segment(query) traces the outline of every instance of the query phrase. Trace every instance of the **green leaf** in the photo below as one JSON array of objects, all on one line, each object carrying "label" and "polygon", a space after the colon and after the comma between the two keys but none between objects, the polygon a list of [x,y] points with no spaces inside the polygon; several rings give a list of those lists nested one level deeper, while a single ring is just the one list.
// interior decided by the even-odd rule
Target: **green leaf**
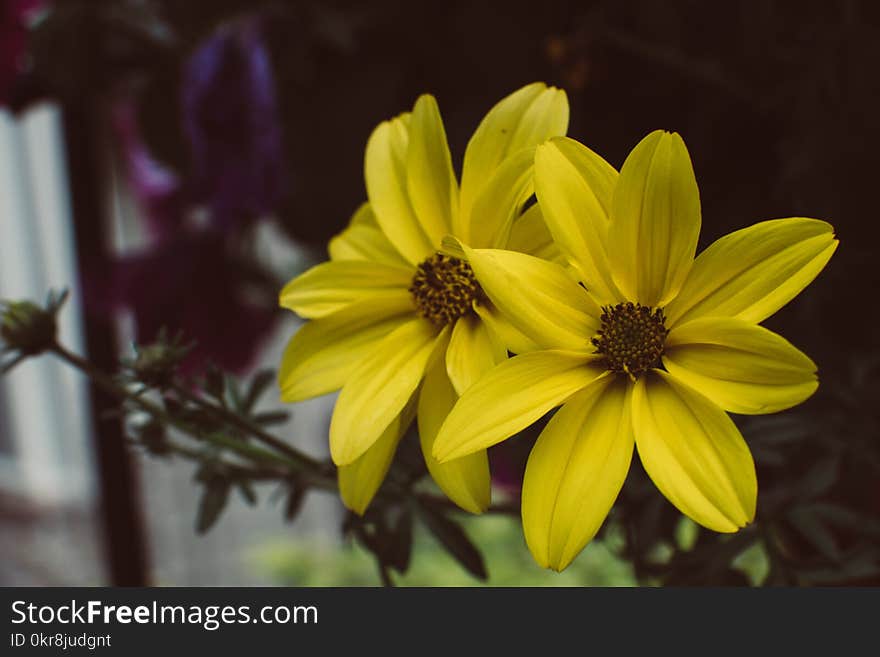
[{"label": "green leaf", "polygon": [[300,511],[308,488],[295,481],[290,485],[286,501],[284,513],[284,517],[287,522],[293,521]]},{"label": "green leaf", "polygon": [[693,548],[697,540],[700,529],[698,525],[691,520],[687,516],[682,516],[675,528],[675,538],[678,548],[683,551],[688,551]]},{"label": "green leaf", "polygon": [[839,505],[831,503],[822,502],[809,505],[814,514],[824,519],[827,523],[860,535],[880,539],[880,518],[869,516]]},{"label": "green leaf", "polygon": [[389,548],[386,555],[388,565],[402,574],[408,570],[411,558],[413,542],[413,516],[410,510],[406,509],[399,516],[391,531]]},{"label": "green leaf", "polygon": [[225,388],[232,408],[237,410],[242,408],[242,397],[240,388],[235,378],[230,375],[226,375],[224,378],[225,382]]},{"label": "green leaf", "polygon": [[486,580],[488,576],[482,555],[458,524],[451,520],[430,504],[423,501],[419,504],[420,515],[426,526],[433,535],[466,570],[480,580]]},{"label": "green leaf", "polygon": [[839,459],[835,457],[831,457],[827,459],[819,462],[809,470],[801,480],[800,491],[800,495],[805,499],[812,499],[820,496],[827,492],[837,482],[839,475]]},{"label": "green leaf", "polygon": [[47,295],[46,306],[49,311],[56,314],[60,308],[65,304],[69,296],[69,288],[63,288],[60,290],[50,290]]},{"label": "green leaf", "polygon": [[250,414],[256,403],[269,386],[275,382],[275,371],[271,369],[263,369],[254,376],[249,385],[241,406],[241,410],[246,414]]},{"label": "green leaf", "polygon": [[207,370],[205,376],[204,389],[207,394],[225,406],[225,392],[224,375],[214,362],[208,364]]},{"label": "green leaf", "polygon": [[875,555],[868,552],[847,555],[847,558],[833,568],[823,568],[801,572],[802,577],[810,584],[817,585],[845,585],[855,580],[861,580],[876,577],[880,572],[880,563]]},{"label": "green leaf", "polygon": [[281,424],[287,422],[290,417],[290,413],[286,411],[270,411],[268,412],[258,413],[252,417],[253,421],[260,425],[267,426]]},{"label": "green leaf", "polygon": [[815,429],[815,425],[801,415],[796,413],[791,415],[769,416],[754,416],[747,425],[751,434],[755,436],[752,446],[781,446],[793,443],[803,443]]},{"label": "green leaf", "polygon": [[830,560],[836,562],[840,560],[840,551],[834,537],[828,529],[810,507],[801,506],[793,509],[788,515],[789,521],[794,529],[798,531],[821,555]]},{"label": "green leaf", "polygon": [[220,478],[212,478],[205,485],[196,516],[196,531],[200,534],[207,532],[218,520],[228,501],[230,485],[228,480]]},{"label": "green leaf", "polygon": [[243,498],[248,505],[252,506],[256,505],[258,500],[257,495],[250,482],[243,480],[238,480],[236,485]]}]

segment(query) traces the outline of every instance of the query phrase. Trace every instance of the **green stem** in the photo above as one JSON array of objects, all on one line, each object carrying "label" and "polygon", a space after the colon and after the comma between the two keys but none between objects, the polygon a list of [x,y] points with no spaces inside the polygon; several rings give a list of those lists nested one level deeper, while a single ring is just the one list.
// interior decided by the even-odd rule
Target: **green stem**
[{"label": "green stem", "polygon": [[287,457],[216,434],[204,434],[195,430],[189,425],[170,416],[158,405],[128,390],[116,382],[112,377],[77,355],[69,351],[59,344],[55,344],[51,350],[59,357],[83,372],[97,385],[105,391],[119,399],[132,402],[163,423],[174,427],[197,438],[234,451],[239,455],[259,464],[264,464],[269,461],[297,470],[301,469],[301,464]]},{"label": "green stem", "polygon": [[[252,422],[206,400],[178,385],[173,386],[174,391],[184,399],[197,405],[217,418],[239,429],[278,451],[278,453],[217,433],[206,434],[188,424],[169,415],[163,408],[117,382],[114,378],[79,356],[56,343],[50,350],[60,358],[84,373],[97,385],[108,393],[123,401],[130,401],[164,424],[175,428],[197,439],[221,448],[225,448],[261,467],[269,463],[284,469],[276,471],[263,469],[258,471],[260,479],[288,479],[294,472],[302,483],[315,488],[334,492],[338,491],[337,479],[331,467],[302,453]],[[406,488],[387,481],[379,495],[399,500],[407,499],[414,494]],[[421,493],[420,498],[453,511],[460,509],[445,497]],[[486,513],[518,515],[520,509],[514,504],[491,506]],[[202,454],[174,443],[173,450],[189,458],[202,459]],[[255,472],[239,466],[234,466],[243,469],[242,474]]]},{"label": "green stem", "polygon": [[[255,468],[244,466],[240,464],[222,460],[220,466],[231,473],[234,478],[241,478],[253,481],[276,481],[289,476],[285,471],[264,467]],[[181,444],[169,439],[165,439],[164,446],[169,453],[195,461],[202,461],[205,455],[202,451]],[[139,445],[137,441],[132,442]]]},{"label": "green stem", "polygon": [[308,456],[267,432],[263,428],[247,419],[220,406],[213,404],[182,386],[178,384],[172,384],[173,390],[181,397],[198,406],[220,420],[243,431],[288,457],[290,459],[299,463],[301,467],[324,473],[327,469],[324,464]]}]

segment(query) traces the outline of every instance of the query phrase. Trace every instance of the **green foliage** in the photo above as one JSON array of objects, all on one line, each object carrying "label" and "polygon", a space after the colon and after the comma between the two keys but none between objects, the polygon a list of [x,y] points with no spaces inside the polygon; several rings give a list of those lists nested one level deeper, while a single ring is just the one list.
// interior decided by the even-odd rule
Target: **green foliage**
[{"label": "green foliage", "polygon": [[[632,586],[637,583],[631,566],[613,552],[613,540],[592,542],[565,572],[557,573],[536,567],[526,546],[517,519],[504,516],[458,517],[462,527],[481,553],[490,556],[487,564],[488,578],[484,583],[464,570],[456,559],[421,525],[416,526],[413,551],[418,555],[405,575],[397,577],[394,581],[401,586]],[[372,554],[355,542],[332,545],[318,545],[308,541],[290,542],[286,541],[266,544],[255,550],[251,557],[254,567],[282,585],[299,586],[376,586],[377,582]]]},{"label": "green foliage", "polygon": [[[403,439],[387,478],[363,518],[349,513],[342,526],[346,546],[331,551],[308,543],[268,546],[260,552],[259,565],[283,583],[302,585],[479,585],[730,585],[820,585],[874,582],[880,575],[880,520],[877,513],[880,475],[880,416],[875,402],[880,395],[880,361],[869,361],[852,368],[847,379],[828,382],[831,393],[820,403],[812,403],[780,415],[738,418],[755,458],[762,485],[755,522],[736,534],[716,534],[687,520],[661,496],[635,460],[614,509],[597,537],[562,575],[537,568],[524,544],[516,504],[495,505],[482,517],[468,517],[432,489],[414,435]],[[116,417],[124,418],[129,440],[156,458],[186,460],[194,464],[199,500],[195,530],[203,534],[220,522],[233,490],[249,505],[261,504],[256,483],[276,483],[274,499],[281,519],[294,522],[310,490],[337,491],[333,464],[311,458],[265,430],[265,425],[287,419],[286,413],[258,412],[259,401],[276,377],[267,369],[242,382],[212,367],[199,381],[182,379],[178,367],[187,350],[178,337],[169,341],[163,332],[153,344],[135,348],[136,358],[121,361],[118,373],[105,373],[57,343],[52,332],[51,343],[41,346],[86,374],[93,382],[121,401]],[[15,363],[41,352],[8,343],[29,325],[45,328],[63,302],[63,295],[52,295],[44,308],[25,301],[5,304],[4,336]],[[522,446],[528,448],[534,437],[522,436]]]}]

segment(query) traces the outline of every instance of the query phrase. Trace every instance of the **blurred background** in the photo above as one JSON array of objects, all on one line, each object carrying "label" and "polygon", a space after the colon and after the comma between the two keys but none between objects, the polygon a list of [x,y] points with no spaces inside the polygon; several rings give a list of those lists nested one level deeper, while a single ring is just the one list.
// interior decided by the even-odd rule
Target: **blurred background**
[{"label": "blurred background", "polygon": [[[808,215],[833,222],[842,246],[816,283],[767,322],[819,363],[821,387],[809,402],[777,417],[737,418],[760,468],[759,527],[743,545],[709,536],[683,521],[635,468],[603,533],[563,575],[542,572],[530,561],[516,519],[501,517],[466,522],[466,530],[486,555],[491,585],[843,584],[880,582],[880,345],[877,338],[876,154],[880,148],[880,7],[870,2],[485,2],[337,2],[117,0],[0,0],[0,298],[41,298],[50,287],[72,290],[60,329],[64,343],[108,369],[138,341],[151,341],[162,326],[198,343],[184,365],[194,377],[213,364],[243,377],[277,362],[298,320],[275,307],[281,284],[326,255],[326,243],[365,198],[362,163],[367,136],[377,123],[409,108],[423,91],[437,96],[456,163],[479,120],[501,96],[540,79],[567,90],[572,111],[569,133],[617,166],[643,135],[657,127],[682,133],[694,163],[704,205],[700,249],[727,232],[770,218]],[[0,382],[0,585],[377,584],[371,557],[340,537],[341,507],[332,495],[311,493],[297,522],[287,525],[265,490],[253,509],[236,497],[210,534],[195,533],[196,497],[191,464],[161,461],[125,447],[123,424],[76,373],[47,357],[22,364]],[[304,450],[323,457],[332,397],[290,407],[291,419],[276,431]],[[476,583],[427,537],[417,534],[414,564],[402,583],[437,585]],[[521,476],[528,436],[497,459],[509,481]],[[280,409],[274,389],[263,401],[265,412]]]}]

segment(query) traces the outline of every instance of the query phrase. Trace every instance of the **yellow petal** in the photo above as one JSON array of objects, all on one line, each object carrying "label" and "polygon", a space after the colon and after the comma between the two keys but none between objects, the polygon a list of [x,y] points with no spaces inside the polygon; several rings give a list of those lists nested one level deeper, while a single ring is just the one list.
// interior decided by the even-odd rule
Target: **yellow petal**
[{"label": "yellow petal", "polygon": [[677,381],[665,372],[656,371],[639,379],[633,392],[633,425],[638,452],[645,470],[658,488],[680,511],[699,524],[719,532],[733,532],[754,519],[757,492],[757,482],[752,456],[738,429],[724,411],[698,392]]},{"label": "yellow petal", "polygon": [[634,444],[630,413],[631,405],[625,382],[614,377],[602,377],[571,398],[554,416],[540,435],[529,457],[522,488],[522,519],[527,544],[538,564],[559,571],[563,570],[595,535],[611,508],[622,486],[630,465]]},{"label": "yellow petal", "polygon": [[497,339],[502,344],[512,353],[519,354],[540,350],[540,346],[520,331],[489,301],[474,302],[474,310]]},{"label": "yellow petal", "polygon": [[398,444],[412,422],[416,404],[411,401],[400,415],[394,419],[374,444],[362,455],[350,464],[341,466],[337,469],[337,478],[341,499],[346,507],[359,515],[364,513],[380,487],[390,467]]},{"label": "yellow petal", "polygon": [[439,246],[442,237],[452,229],[454,216],[458,210],[458,186],[453,169],[445,132],[436,101],[432,95],[421,95],[415,104],[410,121],[409,142],[407,157],[407,188],[415,214],[433,247]]},{"label": "yellow petal", "polygon": [[411,300],[406,292],[395,296],[356,302],[326,317],[308,322],[297,331],[289,342],[283,356],[279,373],[281,399],[286,402],[295,402],[321,395],[341,388],[360,362],[373,351],[383,338],[414,315]]},{"label": "yellow petal", "polygon": [[495,306],[506,316],[508,320],[530,339],[544,348],[591,349],[589,341],[599,326],[600,309],[590,295],[560,265],[516,252],[491,249],[470,249],[465,247],[468,260],[483,290]]},{"label": "yellow petal", "polygon": [[762,321],[777,311],[808,285],[826,265],[838,245],[831,225],[823,221],[806,218],[789,218],[765,221],[729,234],[716,241],[699,255],[677,298],[668,305],[666,313],[670,326],[703,316],[729,316],[756,323]]},{"label": "yellow petal", "polygon": [[678,293],[692,265],[701,223],[699,194],[690,158],[684,143],[678,134],[655,131],[643,139],[628,156],[622,168],[614,194],[608,241],[608,253],[616,284],[629,300],[651,306],[664,306]]},{"label": "yellow petal", "polygon": [[447,330],[443,330],[439,336],[435,327],[421,317],[405,323],[384,338],[349,377],[337,400],[330,425],[330,445],[331,457],[337,466],[351,463],[367,450],[378,439],[393,420],[402,410],[419,384],[438,341],[445,341]]},{"label": "yellow petal", "polygon": [[409,115],[403,115],[379,125],[373,132],[368,140],[365,157],[365,180],[369,200],[379,226],[394,246],[411,264],[416,265],[432,254],[436,246],[424,231],[417,218],[407,191],[407,157],[410,139],[408,129]]},{"label": "yellow petal", "polygon": [[533,194],[533,153],[528,150],[522,150],[508,158],[496,168],[488,182],[483,187],[474,204],[469,229],[469,244],[474,247],[493,247],[505,244],[508,240],[512,223],[526,201]]},{"label": "yellow petal", "polygon": [[507,351],[503,344],[492,335],[478,316],[465,315],[456,322],[452,331],[450,342],[446,352],[445,367],[449,377],[458,395],[462,394],[483,374],[494,366],[507,358]]},{"label": "yellow petal", "polygon": [[567,259],[563,260],[562,255],[547,227],[540,205],[535,203],[513,222],[507,244],[500,247],[509,250],[524,253],[546,260],[567,264]]},{"label": "yellow petal", "polygon": [[404,259],[387,238],[378,225],[369,203],[363,203],[356,212],[347,228],[332,238],[329,243],[328,250],[330,258],[334,260],[364,260],[402,267],[410,267],[409,263]]},{"label": "yellow petal", "polygon": [[537,82],[520,89],[503,99],[490,110],[470,139],[465,154],[462,175],[459,222],[454,227],[456,235],[470,242],[469,226],[472,206],[497,167],[509,156],[523,149],[533,149],[536,145],[553,136],[565,134],[568,126],[569,111],[567,98],[564,91]]},{"label": "yellow petal", "polygon": [[606,303],[623,300],[613,281],[606,248],[613,191],[618,175],[612,166],[592,151],[572,139],[557,138],[538,147],[535,156],[535,184],[537,197],[549,229],[556,243],[571,264],[577,268],[586,287]]},{"label": "yellow petal", "polygon": [[484,449],[500,442],[531,424],[579,390],[604,373],[604,369],[594,364],[594,357],[583,353],[549,350],[529,353],[504,361],[482,377],[461,397],[443,425],[434,446],[434,456],[442,462]]},{"label": "yellow petal", "polygon": [[764,328],[739,319],[710,317],[697,319],[672,329],[667,340],[663,363],[674,377],[702,393],[725,410],[743,414],[762,414],[780,411],[802,402],[814,393],[818,386],[815,363],[782,337]]},{"label": "yellow petal", "polygon": [[485,449],[441,464],[433,457],[432,450],[438,431],[458,398],[441,362],[430,368],[426,375],[419,395],[418,416],[418,423],[421,445],[426,464],[433,479],[445,494],[460,507],[472,513],[482,513],[490,504],[490,476],[488,458]]},{"label": "yellow petal", "polygon": [[305,318],[320,318],[335,312],[356,301],[389,296],[397,297],[408,289],[414,273],[414,269],[362,260],[326,261],[313,267],[286,284],[279,295],[279,304]]}]

